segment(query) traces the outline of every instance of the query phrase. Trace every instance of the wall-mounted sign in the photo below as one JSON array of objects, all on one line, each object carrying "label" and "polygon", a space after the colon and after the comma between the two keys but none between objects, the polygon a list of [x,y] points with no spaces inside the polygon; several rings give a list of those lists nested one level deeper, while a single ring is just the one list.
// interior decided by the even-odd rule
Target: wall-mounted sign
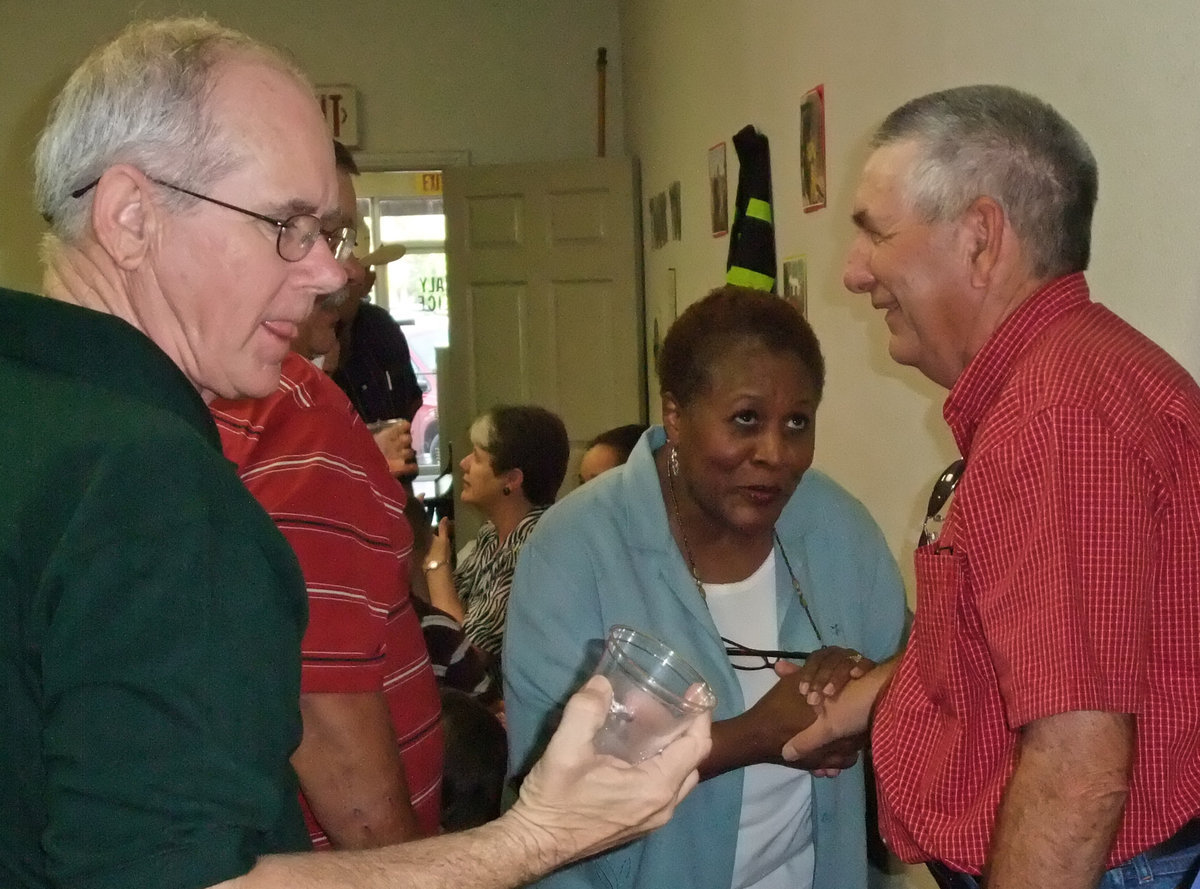
[{"label": "wall-mounted sign", "polygon": [[317,95],[329,131],[332,137],[352,149],[359,147],[358,90],[350,85],[316,86]]},{"label": "wall-mounted sign", "polygon": [[438,171],[427,171],[419,174],[420,178],[419,183],[419,190],[421,194],[428,195],[440,195],[442,192],[442,174]]}]

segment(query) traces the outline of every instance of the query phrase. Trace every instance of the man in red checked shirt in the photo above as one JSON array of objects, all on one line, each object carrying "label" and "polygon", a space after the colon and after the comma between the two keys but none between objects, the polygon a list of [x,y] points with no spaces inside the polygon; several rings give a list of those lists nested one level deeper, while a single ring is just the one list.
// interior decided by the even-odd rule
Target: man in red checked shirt
[{"label": "man in red checked shirt", "polygon": [[884,837],[902,860],[927,863],[942,887],[1093,887],[1175,887],[1189,883],[1200,860],[1200,606],[1200,390],[1186,372],[1158,347],[1089,297],[1086,270],[1097,181],[1095,159],[1077,131],[1046,103],[1010,88],[983,86],[947,90],[914,100],[892,113],[878,130],[855,197],[853,219],[858,231],[845,266],[844,284],[886,313],[890,355],[950,390],[943,412],[966,464],[940,534],[915,551],[918,609],[907,652],[836,693],[848,677],[871,665],[815,660],[802,676],[814,701],[827,694],[834,732],[860,728],[880,687],[872,736]]}]

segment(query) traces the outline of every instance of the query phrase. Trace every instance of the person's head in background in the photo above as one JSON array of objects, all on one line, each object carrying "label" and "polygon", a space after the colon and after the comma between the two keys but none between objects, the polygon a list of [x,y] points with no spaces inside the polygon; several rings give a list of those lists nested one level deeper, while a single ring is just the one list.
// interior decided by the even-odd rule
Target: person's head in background
[{"label": "person's head in background", "polygon": [[55,101],[35,154],[36,203],[51,227],[43,248],[48,295],[59,297],[70,289],[74,301],[123,317],[150,337],[176,363],[205,398],[263,396],[274,390],[296,326],[311,310],[316,296],[341,286],[344,274],[333,253],[345,249],[345,235],[332,224],[337,194],[330,143],[307,77],[278,53],[208,20],[196,18],[134,24],[79,65]]},{"label": "person's head in background", "polygon": [[602,473],[625,463],[637,442],[648,427],[644,424],[627,424],[601,432],[591,441],[580,460],[579,481],[581,485],[591,480]]},{"label": "person's head in background", "polygon": [[936,383],[949,389],[986,340],[1024,299],[1050,280],[1088,268],[1092,216],[1099,188],[1096,162],[1082,135],[1051,106],[1032,95],[1004,86],[979,85],[948,89],[914,99],[892,112],[877,131],[855,195],[853,217],[858,232],[846,260],[843,283],[851,292],[869,294],[873,308],[886,312],[890,355],[897,363],[915,367]]},{"label": "person's head in background", "polygon": [[487,516],[500,509],[527,512],[534,507],[552,505],[565,476],[569,455],[569,443],[565,426],[557,415],[543,408],[531,405],[494,407],[475,420],[468,433],[473,449],[460,463],[462,474],[461,501],[470,504]]},{"label": "person's head in background", "polygon": [[[343,306],[356,291],[361,291],[368,272],[354,253],[350,252],[341,262],[347,276],[346,283],[336,291],[324,295],[317,300],[313,312],[301,325],[292,349],[331,371],[336,364],[338,342],[336,326]],[[339,141],[333,140],[338,186],[338,204],[336,224],[350,228],[356,241],[358,224],[357,199],[353,179],[359,172],[356,162],[348,149]]]}]

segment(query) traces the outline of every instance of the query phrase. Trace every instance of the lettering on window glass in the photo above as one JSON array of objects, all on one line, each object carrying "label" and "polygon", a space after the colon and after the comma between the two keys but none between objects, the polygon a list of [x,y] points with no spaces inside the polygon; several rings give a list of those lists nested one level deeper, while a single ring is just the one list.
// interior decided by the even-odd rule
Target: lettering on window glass
[{"label": "lettering on window glass", "polygon": [[446,293],[445,277],[444,275],[418,277],[419,289],[415,297],[422,310],[428,312],[434,312],[445,311],[445,301]]}]

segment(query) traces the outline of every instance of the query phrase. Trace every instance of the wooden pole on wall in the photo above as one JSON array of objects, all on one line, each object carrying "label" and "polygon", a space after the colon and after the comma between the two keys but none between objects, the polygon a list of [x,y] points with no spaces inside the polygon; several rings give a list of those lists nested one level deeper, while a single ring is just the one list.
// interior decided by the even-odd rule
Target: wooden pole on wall
[{"label": "wooden pole on wall", "polygon": [[598,49],[596,65],[597,71],[597,157],[606,157],[606,69],[607,65],[606,48],[602,47]]}]

